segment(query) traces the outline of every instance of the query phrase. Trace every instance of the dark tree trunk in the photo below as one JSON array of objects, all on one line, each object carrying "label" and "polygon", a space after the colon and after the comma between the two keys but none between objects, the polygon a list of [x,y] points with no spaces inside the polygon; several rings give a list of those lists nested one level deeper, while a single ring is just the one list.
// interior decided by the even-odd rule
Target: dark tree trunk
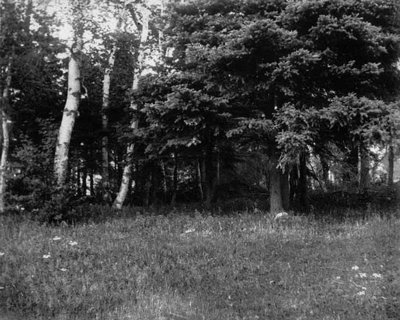
[{"label": "dark tree trunk", "polygon": [[162,200],[165,204],[167,198],[167,194],[168,190],[167,185],[167,180],[165,166],[164,161],[160,160],[160,172],[161,176],[160,178],[162,182]]},{"label": "dark tree trunk", "polygon": [[78,162],[76,170],[76,186],[77,192],[80,197],[81,194],[81,171],[79,162]]},{"label": "dark tree trunk", "polygon": [[206,188],[204,189],[203,190],[205,194],[205,198],[204,202],[206,207],[208,208],[210,207],[214,197],[216,186],[217,180],[216,173],[214,168],[213,159],[213,148],[210,146],[206,153],[205,160],[205,184]]},{"label": "dark tree trunk", "polygon": [[298,195],[298,199],[300,207],[301,208],[305,210],[308,208],[308,192],[307,171],[307,155],[303,153],[300,157],[299,166],[299,174]]},{"label": "dark tree trunk", "polygon": [[370,181],[370,175],[369,173],[370,169],[370,165],[369,161],[370,159],[368,150],[365,145],[361,144],[360,147],[360,173],[359,190],[360,192],[364,192],[368,189]]},{"label": "dark tree trunk", "polygon": [[320,160],[322,169],[322,177],[323,183],[325,190],[323,191],[327,191],[330,189],[329,172],[329,166],[327,161],[324,156],[320,156]]},{"label": "dark tree trunk", "polygon": [[159,200],[157,194],[158,194],[158,190],[157,185],[158,187],[159,183],[158,166],[155,164],[151,166],[151,204],[152,206],[156,206],[159,204]]},{"label": "dark tree trunk", "polygon": [[175,153],[174,160],[173,179],[173,190],[171,199],[170,203],[172,207],[173,206],[176,204],[176,200],[178,187],[178,162],[176,154]]},{"label": "dark tree trunk", "polygon": [[85,196],[86,196],[87,192],[87,169],[85,165],[82,169],[82,195]]},{"label": "dark tree trunk", "polygon": [[95,195],[94,182],[94,176],[93,169],[91,169],[90,172],[89,176],[90,186],[90,193],[92,197],[93,197],[97,196]]},{"label": "dark tree trunk", "polygon": [[270,183],[270,214],[275,215],[280,212],[284,211],[282,199],[281,186],[281,169],[277,167],[278,163],[278,157],[275,155],[270,157],[270,167],[269,171]]},{"label": "dark tree trunk", "polygon": [[281,189],[282,201],[282,205],[284,210],[289,210],[290,206],[290,192],[289,177],[289,173],[287,168],[286,170],[281,176]]},{"label": "dark tree trunk", "polygon": [[359,156],[358,147],[355,146],[349,151],[347,155],[346,160],[347,167],[344,173],[343,178],[344,181],[350,189],[354,189],[357,187],[358,183],[358,166]]},{"label": "dark tree trunk", "polygon": [[198,187],[200,201],[204,201],[204,196],[202,182],[201,162],[201,160],[197,160],[196,163],[196,175]]}]

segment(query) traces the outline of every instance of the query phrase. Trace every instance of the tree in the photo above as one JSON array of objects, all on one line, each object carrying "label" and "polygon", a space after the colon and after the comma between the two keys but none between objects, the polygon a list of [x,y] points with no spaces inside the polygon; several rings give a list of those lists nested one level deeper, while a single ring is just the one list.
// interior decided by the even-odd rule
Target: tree
[{"label": "tree", "polygon": [[[140,17],[138,16],[136,12],[133,12],[133,20],[136,21],[136,26],[140,33],[140,37],[136,56],[137,60],[135,61],[136,65],[133,76],[132,87],[131,89],[133,93],[138,90],[141,72],[142,73],[145,60],[145,51],[149,34],[149,23],[150,13],[149,9],[144,6],[138,6]],[[113,205],[114,208],[121,209],[127,195],[131,181],[132,167],[132,155],[134,151],[134,144],[130,144],[127,148],[127,159],[123,171],[121,185],[118,193]],[[135,118],[131,123],[131,129],[135,130],[138,126],[138,122]],[[137,104],[132,99],[130,107],[132,111],[137,111]]]},{"label": "tree", "polygon": [[84,26],[83,28],[84,17],[83,4],[72,1],[71,4],[73,8],[74,43],[70,49],[70,55],[68,67],[68,91],[67,98],[59,131],[57,140],[54,163],[54,171],[58,187],[64,187],[67,175],[69,154],[69,149],[71,137],[78,111],[81,95],[81,72]]}]

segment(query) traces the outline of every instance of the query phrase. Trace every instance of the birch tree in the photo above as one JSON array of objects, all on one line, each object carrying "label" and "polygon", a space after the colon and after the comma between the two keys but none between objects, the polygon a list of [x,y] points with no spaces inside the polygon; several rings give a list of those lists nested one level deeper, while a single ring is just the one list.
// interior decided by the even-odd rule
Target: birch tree
[{"label": "birch tree", "polygon": [[[136,53],[136,64],[134,69],[132,85],[131,89],[133,93],[137,91],[139,87],[140,76],[142,72],[146,56],[146,51],[149,34],[149,19],[151,13],[149,9],[142,5],[136,5],[134,13],[132,10],[132,17],[140,33],[140,38]],[[127,195],[131,181],[132,171],[132,159],[134,151],[134,144],[130,143],[127,148],[127,152],[126,162],[124,166],[120,188],[116,198],[112,206],[117,209],[121,209]],[[133,131],[138,128],[138,121],[135,117],[131,123],[130,127]],[[136,111],[138,107],[135,101],[132,98],[130,105],[131,110]]]},{"label": "birch tree", "polygon": [[54,170],[57,186],[60,187],[64,186],[66,180],[68,167],[70,141],[76,118],[78,114],[78,110],[81,96],[81,66],[83,43],[83,27],[82,29],[83,14],[82,7],[77,3],[72,3],[74,7],[74,11],[75,15],[73,19],[73,25],[75,36],[74,43],[70,50],[70,55],[68,67],[68,89],[67,98],[57,139],[54,164]]},{"label": "birch tree", "polygon": [[2,143],[2,148],[0,162],[0,212],[4,212],[5,208],[6,177],[8,160],[9,146],[10,139],[9,138],[9,118],[7,112],[10,106],[10,92],[12,76],[13,56],[14,49],[9,57],[7,66],[6,71],[6,77],[3,89],[2,90],[2,97],[0,107]]}]

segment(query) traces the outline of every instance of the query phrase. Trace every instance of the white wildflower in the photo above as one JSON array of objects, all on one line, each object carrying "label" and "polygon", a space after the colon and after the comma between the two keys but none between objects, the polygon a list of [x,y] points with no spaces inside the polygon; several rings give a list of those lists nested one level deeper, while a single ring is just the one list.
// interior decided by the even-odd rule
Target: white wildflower
[{"label": "white wildflower", "polygon": [[64,268],[59,269],[63,272],[66,272],[68,270]]},{"label": "white wildflower", "polygon": [[61,237],[57,236],[52,239],[53,241],[57,241],[61,240]]},{"label": "white wildflower", "polygon": [[362,278],[366,278],[367,276],[367,274],[365,273],[359,273],[359,277]]},{"label": "white wildflower", "polygon": [[71,246],[75,246],[79,244],[75,241],[69,241],[69,245]]},{"label": "white wildflower", "polygon": [[359,296],[364,296],[365,295],[365,291],[361,291],[356,294]]},{"label": "white wildflower", "polygon": [[196,229],[192,228],[187,230],[183,233],[191,233],[195,231],[195,230]]},{"label": "white wildflower", "polygon": [[339,276],[337,276],[336,279],[339,280],[342,278]]},{"label": "white wildflower", "polygon": [[356,265],[351,268],[351,269],[355,271],[359,270],[359,267]]},{"label": "white wildflower", "polygon": [[50,253],[43,255],[43,258],[46,259],[50,258],[51,257]]},{"label": "white wildflower", "polygon": [[377,278],[382,278],[382,275],[377,273],[373,273],[372,276],[372,277]]},{"label": "white wildflower", "polygon": [[4,252],[0,252],[0,257],[5,255],[5,253]]},{"label": "white wildflower", "polygon": [[0,290],[4,290],[5,288],[6,287],[0,286]]},{"label": "white wildflower", "polygon": [[276,214],[274,218],[274,220],[285,219],[289,218],[289,214],[286,212],[280,212]]}]

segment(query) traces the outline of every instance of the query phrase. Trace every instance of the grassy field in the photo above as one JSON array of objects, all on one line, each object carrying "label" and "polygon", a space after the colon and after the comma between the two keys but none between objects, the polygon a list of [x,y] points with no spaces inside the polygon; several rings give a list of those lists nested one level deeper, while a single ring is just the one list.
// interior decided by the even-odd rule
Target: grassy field
[{"label": "grassy field", "polygon": [[184,212],[167,215],[141,215],[108,219],[102,222],[75,226],[42,226],[31,221],[0,216],[0,309],[28,319],[180,319],[326,319],[400,319],[400,218],[395,214],[384,218],[376,216],[361,220],[326,221],[307,217],[297,217],[278,223],[261,214],[238,214],[227,216],[215,216]]}]

